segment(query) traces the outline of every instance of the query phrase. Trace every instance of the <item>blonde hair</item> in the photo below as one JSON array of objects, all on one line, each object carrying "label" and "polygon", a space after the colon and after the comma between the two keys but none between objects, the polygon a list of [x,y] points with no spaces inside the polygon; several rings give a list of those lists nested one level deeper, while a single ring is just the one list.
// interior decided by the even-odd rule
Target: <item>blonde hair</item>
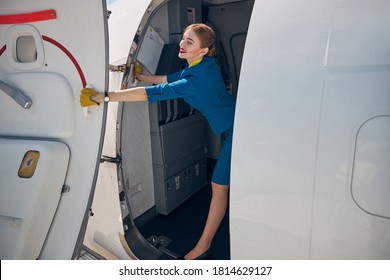
[{"label": "blonde hair", "polygon": [[214,47],[216,37],[213,29],[207,25],[202,23],[196,23],[188,26],[184,31],[185,32],[190,29],[193,30],[199,39],[201,44],[200,48],[206,48],[206,46],[209,50],[206,56],[212,56],[216,55],[216,50],[215,45]]}]

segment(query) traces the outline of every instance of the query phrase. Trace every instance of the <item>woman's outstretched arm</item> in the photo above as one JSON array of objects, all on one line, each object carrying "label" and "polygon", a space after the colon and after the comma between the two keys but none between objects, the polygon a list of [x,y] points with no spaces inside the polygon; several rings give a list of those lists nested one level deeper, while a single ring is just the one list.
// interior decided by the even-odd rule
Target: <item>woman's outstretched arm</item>
[{"label": "woman's outstretched arm", "polygon": [[136,78],[137,80],[154,84],[160,84],[167,83],[167,76],[165,75],[147,75],[139,74],[141,75],[137,75]]},{"label": "woman's outstretched arm", "polygon": [[[142,101],[147,101],[147,95],[145,87],[137,87],[111,92],[107,93],[111,101],[133,102]],[[104,100],[105,94],[96,92],[91,89],[86,89],[86,88],[81,91],[81,96],[80,100],[81,106],[87,106],[94,105],[94,103],[91,103],[90,100],[97,103],[102,103]],[[150,75],[145,75],[139,74],[136,78],[140,81],[156,84],[162,84],[167,83],[167,76],[165,75],[158,76],[154,75],[148,76]]]},{"label": "woman's outstretched arm", "polygon": [[[133,88],[121,90],[110,92],[108,94],[110,101],[117,101],[130,102],[145,101],[147,100],[147,96],[146,92],[145,87],[136,87],[134,88]],[[89,97],[91,100],[97,103],[101,103],[104,102],[105,93],[98,93]]]}]

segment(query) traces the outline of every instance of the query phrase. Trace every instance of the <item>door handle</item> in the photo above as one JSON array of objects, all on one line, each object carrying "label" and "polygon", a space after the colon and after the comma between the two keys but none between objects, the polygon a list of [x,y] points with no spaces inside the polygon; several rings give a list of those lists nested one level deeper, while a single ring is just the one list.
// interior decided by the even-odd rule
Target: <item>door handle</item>
[{"label": "door handle", "polygon": [[13,87],[0,80],[0,90],[7,94],[9,96],[23,108],[25,109],[29,109],[32,105],[32,100],[22,92],[20,90]]}]

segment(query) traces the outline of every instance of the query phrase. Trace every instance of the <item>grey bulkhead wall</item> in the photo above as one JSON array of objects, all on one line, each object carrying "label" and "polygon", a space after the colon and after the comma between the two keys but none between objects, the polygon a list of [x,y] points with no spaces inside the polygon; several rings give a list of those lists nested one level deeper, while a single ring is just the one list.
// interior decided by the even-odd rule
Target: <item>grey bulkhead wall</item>
[{"label": "grey bulkhead wall", "polygon": [[[124,179],[124,190],[127,190],[132,216],[135,219],[150,209],[155,206],[155,200],[152,162],[149,115],[149,110],[147,102],[138,102],[136,103],[123,103],[123,107],[121,131],[123,179]],[[149,24],[154,27],[156,32],[160,35],[164,42],[168,42],[169,38],[168,19],[168,12],[167,5],[162,5],[159,9],[153,16]],[[145,74],[154,74],[149,72],[144,68]],[[142,87],[142,82],[137,84]]]}]

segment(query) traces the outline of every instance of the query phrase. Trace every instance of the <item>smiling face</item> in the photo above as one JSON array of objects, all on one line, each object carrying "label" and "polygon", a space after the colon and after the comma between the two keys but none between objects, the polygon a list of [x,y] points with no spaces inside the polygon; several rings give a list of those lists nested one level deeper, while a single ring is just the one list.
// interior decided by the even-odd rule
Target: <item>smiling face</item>
[{"label": "smiling face", "polygon": [[182,59],[186,59],[188,63],[189,64],[193,63],[192,62],[201,58],[208,52],[208,48],[203,48],[202,49],[200,40],[196,34],[193,29],[190,29],[186,30],[180,43],[180,49],[179,54],[178,56]]}]

